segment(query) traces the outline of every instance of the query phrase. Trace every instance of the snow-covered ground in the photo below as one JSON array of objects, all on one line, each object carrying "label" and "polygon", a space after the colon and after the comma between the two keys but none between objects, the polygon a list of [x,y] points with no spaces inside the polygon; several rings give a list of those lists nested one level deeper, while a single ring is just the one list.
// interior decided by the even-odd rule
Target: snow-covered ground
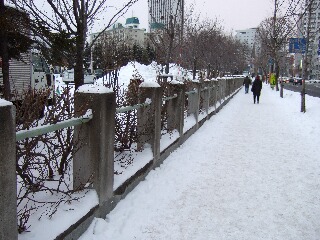
[{"label": "snow-covered ground", "polygon": [[[82,236],[82,240],[93,239],[250,239],[320,239],[320,226],[316,220],[320,217],[319,204],[320,168],[318,147],[319,142],[320,99],[307,96],[307,110],[305,114],[300,113],[300,94],[285,90],[284,100],[279,97],[279,92],[273,91],[266,84],[263,89],[260,104],[254,106],[251,94],[245,94],[242,89],[227,105],[163,163],[160,167],[155,170],[107,216],[106,220],[95,219],[88,231]],[[51,219],[46,212],[38,219],[40,213],[30,216],[30,231],[19,235],[19,240],[53,239],[90,210],[98,201],[96,193],[91,189],[87,194],[79,193],[79,201],[61,205]],[[140,75],[146,82],[155,80],[159,68],[154,64],[150,66],[130,63],[119,72],[119,84],[128,84],[131,78]],[[152,150],[147,148],[143,153],[136,153],[134,164],[122,170],[121,175],[115,175],[114,190],[152,158]],[[171,136],[165,134],[161,140],[161,149],[165,148],[179,136],[175,131]],[[171,71],[178,81],[182,72],[180,68],[172,66]],[[195,124],[194,119],[185,119],[185,131]],[[57,84],[60,89],[65,86],[57,77]],[[98,79],[97,85],[102,84],[102,79]],[[116,163],[115,170],[120,170]]]},{"label": "snow-covered ground", "polygon": [[207,122],[178,149],[169,156],[160,167],[154,170],[104,219],[95,219],[81,240],[101,240],[110,239],[114,240],[147,239],[179,240],[194,239],[209,240],[238,239],[252,240],[261,239],[315,239],[320,239],[320,154],[319,149],[320,123],[320,99],[307,96],[307,113],[300,113],[300,94],[285,90],[283,99],[279,97],[279,93],[264,84],[260,104],[253,104],[252,94],[244,94],[244,88],[216,115]]}]

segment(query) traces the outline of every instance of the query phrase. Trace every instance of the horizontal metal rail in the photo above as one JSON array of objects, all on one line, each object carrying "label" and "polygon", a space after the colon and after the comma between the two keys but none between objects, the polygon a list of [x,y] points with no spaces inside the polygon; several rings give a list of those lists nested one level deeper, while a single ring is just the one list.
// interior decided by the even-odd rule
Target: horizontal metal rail
[{"label": "horizontal metal rail", "polygon": [[[128,106],[117,108],[116,109],[116,113],[122,113],[137,109],[138,109],[149,106],[150,105],[152,104],[149,103],[140,103],[142,104],[137,104],[132,106]],[[170,97],[162,98],[162,101],[167,101],[173,99],[177,97],[177,94],[174,94],[174,95]]]},{"label": "horizontal metal rail", "polygon": [[209,89],[214,89],[216,87],[212,86],[214,87],[206,87],[202,89],[201,88],[201,92]]},{"label": "horizontal metal rail", "polygon": [[202,92],[208,90],[208,87],[204,87],[204,88],[200,90]]},{"label": "horizontal metal rail", "polygon": [[174,94],[173,96],[162,98],[162,101],[167,101],[171,100],[175,98],[177,98],[177,94]]},{"label": "horizontal metal rail", "polygon": [[80,125],[84,123],[88,122],[92,119],[93,115],[92,114],[88,114],[77,118],[71,118],[71,119],[56,123],[51,125],[51,124],[41,126],[26,130],[23,130],[16,132],[16,141],[18,141],[23,140],[27,138],[34,137],[58,130],[69,127]]},{"label": "horizontal metal rail", "polygon": [[151,104],[149,103],[140,103],[142,104],[137,104],[132,106],[128,106],[117,108],[116,109],[116,113],[122,113],[137,109],[149,106]]},{"label": "horizontal metal rail", "polygon": [[194,94],[197,93],[197,90],[191,90],[193,91],[185,92],[186,95]]}]

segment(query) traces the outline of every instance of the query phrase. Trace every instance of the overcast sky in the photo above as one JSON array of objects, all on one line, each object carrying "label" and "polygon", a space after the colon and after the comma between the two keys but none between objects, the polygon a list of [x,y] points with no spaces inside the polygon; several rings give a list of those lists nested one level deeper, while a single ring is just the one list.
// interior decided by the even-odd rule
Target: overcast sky
[{"label": "overcast sky", "polygon": [[[215,19],[216,16],[221,22],[223,26],[227,32],[234,30],[240,30],[248,28],[257,27],[261,21],[267,17],[272,16],[273,0],[185,0],[187,5],[195,2],[195,7],[197,12],[209,18]],[[148,28],[148,8],[147,4],[148,0],[139,0],[128,12],[125,17],[135,16],[139,18],[141,24],[140,28]],[[124,23],[125,19],[119,21]]]}]

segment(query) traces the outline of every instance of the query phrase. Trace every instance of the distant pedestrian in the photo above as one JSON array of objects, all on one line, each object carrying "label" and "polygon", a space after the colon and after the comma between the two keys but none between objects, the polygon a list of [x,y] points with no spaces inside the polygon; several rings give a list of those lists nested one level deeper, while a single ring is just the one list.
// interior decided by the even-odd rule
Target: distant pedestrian
[{"label": "distant pedestrian", "polygon": [[249,76],[246,76],[244,79],[243,84],[245,87],[245,94],[247,94],[249,89],[249,85],[251,85],[251,78],[250,80]]},{"label": "distant pedestrian", "polygon": [[259,104],[259,100],[261,92],[262,86],[262,81],[260,79],[259,75],[257,75],[252,85],[251,91],[253,92],[254,105],[255,104],[257,100],[258,105]]}]

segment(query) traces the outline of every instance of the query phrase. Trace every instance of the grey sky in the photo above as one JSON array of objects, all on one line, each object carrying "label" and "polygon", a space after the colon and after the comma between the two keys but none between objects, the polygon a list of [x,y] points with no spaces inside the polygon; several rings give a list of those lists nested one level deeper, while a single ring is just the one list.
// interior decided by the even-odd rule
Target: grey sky
[{"label": "grey sky", "polygon": [[[234,30],[246,29],[247,28],[257,27],[260,22],[267,17],[272,16],[272,9],[273,5],[272,0],[185,0],[187,5],[188,4],[194,3],[196,11],[209,18],[214,19],[217,17],[221,22],[227,32]],[[125,17],[130,17],[133,15],[139,18],[142,28],[148,28],[148,15],[147,0],[139,0],[128,12]],[[124,23],[126,19],[120,19],[120,21]]]}]

